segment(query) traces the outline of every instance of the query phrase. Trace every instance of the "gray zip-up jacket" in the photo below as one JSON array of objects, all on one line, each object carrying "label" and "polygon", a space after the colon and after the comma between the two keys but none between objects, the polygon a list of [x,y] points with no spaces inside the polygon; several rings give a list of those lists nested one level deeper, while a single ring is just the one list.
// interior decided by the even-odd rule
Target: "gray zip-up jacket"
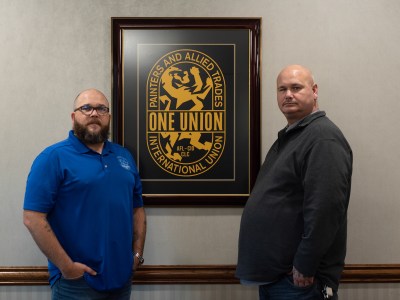
[{"label": "gray zip-up jacket", "polygon": [[293,128],[289,130],[284,129],[279,132],[277,139],[269,151],[257,178],[255,185],[243,211],[240,228],[238,261],[236,275],[239,279],[261,282],[268,282],[276,280],[291,271],[293,266],[305,276],[313,276],[337,291],[346,253],[347,213],[351,186],[352,164],[352,150],[340,130],[328,119],[322,110],[306,117]]}]

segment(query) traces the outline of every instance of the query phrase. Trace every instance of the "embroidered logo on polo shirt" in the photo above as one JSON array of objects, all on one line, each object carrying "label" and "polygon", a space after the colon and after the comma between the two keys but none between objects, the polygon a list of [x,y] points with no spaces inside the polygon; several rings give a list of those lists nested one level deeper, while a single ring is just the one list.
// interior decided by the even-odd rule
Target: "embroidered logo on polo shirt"
[{"label": "embroidered logo on polo shirt", "polygon": [[117,156],[117,158],[122,168],[126,169],[127,170],[131,170],[131,167],[128,160],[125,157],[121,156]]}]

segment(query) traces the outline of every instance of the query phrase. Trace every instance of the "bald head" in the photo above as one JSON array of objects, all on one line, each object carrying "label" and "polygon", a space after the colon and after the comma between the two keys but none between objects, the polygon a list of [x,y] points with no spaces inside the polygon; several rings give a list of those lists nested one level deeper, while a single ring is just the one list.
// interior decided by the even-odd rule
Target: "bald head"
[{"label": "bald head", "polygon": [[74,110],[84,104],[88,103],[90,99],[95,99],[102,104],[107,106],[108,107],[109,107],[109,103],[105,95],[100,91],[96,89],[86,89],[78,94],[74,100],[73,109]]},{"label": "bald head", "polygon": [[284,68],[279,74],[277,78],[277,99],[279,108],[285,116],[289,124],[291,124],[302,119],[318,109],[318,105],[317,101],[318,97],[318,86],[315,84],[313,76],[309,69],[300,65],[291,65]]},{"label": "bald head", "polygon": [[277,81],[278,82],[283,77],[287,78],[288,77],[302,77],[311,87],[315,84],[313,75],[311,71],[307,68],[301,65],[290,65],[286,67],[278,74]]}]

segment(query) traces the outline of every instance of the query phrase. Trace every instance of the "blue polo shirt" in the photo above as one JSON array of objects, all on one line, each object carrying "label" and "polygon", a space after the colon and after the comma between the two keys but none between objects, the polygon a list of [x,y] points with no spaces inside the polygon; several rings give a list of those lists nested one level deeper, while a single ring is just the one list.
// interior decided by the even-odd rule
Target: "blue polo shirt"
[{"label": "blue polo shirt", "polygon": [[[85,273],[84,278],[90,286],[97,290],[103,291],[119,289],[131,279],[133,260],[132,250],[133,232],[133,209],[143,206],[142,195],[142,187],[135,163],[129,151],[120,145],[106,141],[101,154],[91,150],[70,132],[68,138],[47,148],[35,159],[28,177],[23,209],[47,213],[48,221],[59,241],[72,260],[89,266],[97,272],[96,277]],[[50,282],[51,286],[61,275],[60,270],[49,260]]]}]

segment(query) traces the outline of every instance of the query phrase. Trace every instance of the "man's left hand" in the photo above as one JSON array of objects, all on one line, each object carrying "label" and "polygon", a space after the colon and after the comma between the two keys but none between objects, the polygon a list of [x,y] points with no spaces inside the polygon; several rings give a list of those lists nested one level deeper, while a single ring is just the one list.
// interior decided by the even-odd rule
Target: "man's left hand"
[{"label": "man's left hand", "polygon": [[293,278],[294,285],[298,286],[299,287],[307,287],[313,284],[314,280],[314,277],[306,277],[302,274],[293,266],[292,274]]}]

